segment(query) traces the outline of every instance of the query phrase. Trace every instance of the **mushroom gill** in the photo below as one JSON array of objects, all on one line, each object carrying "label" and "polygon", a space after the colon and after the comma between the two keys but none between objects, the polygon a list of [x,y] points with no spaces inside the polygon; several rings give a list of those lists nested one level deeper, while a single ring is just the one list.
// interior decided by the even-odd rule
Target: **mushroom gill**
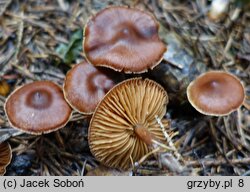
[{"label": "mushroom gill", "polygon": [[[130,168],[133,163],[137,161],[152,150],[152,140],[154,140],[165,143],[165,138],[163,132],[156,120],[156,116],[161,120],[166,112],[166,106],[168,102],[168,97],[166,92],[160,85],[153,81],[148,79],[136,78],[124,81],[111,89],[97,107],[90,122],[89,133],[89,137],[90,149],[92,153],[100,162],[109,167],[119,168],[124,170]],[[163,121],[166,129],[169,125],[169,121]]]},{"label": "mushroom gill", "polygon": [[0,175],[4,175],[6,171],[6,168],[9,164],[11,160],[12,156],[11,148],[9,144],[6,142],[2,142],[4,143],[0,143]]}]

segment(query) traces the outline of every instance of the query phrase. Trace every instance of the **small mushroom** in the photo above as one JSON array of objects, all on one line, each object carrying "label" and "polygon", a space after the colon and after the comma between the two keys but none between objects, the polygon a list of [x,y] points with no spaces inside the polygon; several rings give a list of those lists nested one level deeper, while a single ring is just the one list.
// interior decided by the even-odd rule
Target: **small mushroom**
[{"label": "small mushroom", "polygon": [[[153,149],[152,145],[154,140],[161,143],[165,143],[165,138],[162,129],[155,118],[162,119],[166,112],[166,106],[168,102],[168,97],[166,92],[160,85],[153,81],[148,79],[134,78],[122,82],[110,90],[99,104],[96,109],[91,120],[89,128],[89,144],[91,152],[100,162],[109,167],[117,168],[125,170],[131,167],[132,163],[136,162]],[[165,121],[165,128],[169,128],[169,121]]]},{"label": "small mushroom", "polygon": [[245,98],[245,94],[244,87],[239,79],[233,75],[229,73],[221,71],[211,71],[201,75],[190,83],[187,89],[187,96],[189,101],[194,108],[201,113],[207,115],[216,116],[220,116],[227,115],[236,110],[241,106]]},{"label": "small mushroom", "polygon": [[87,58],[94,66],[104,66],[119,71],[123,71],[126,73],[141,73],[153,68],[162,60],[164,52],[166,51],[166,46],[160,39],[158,35],[158,30],[159,26],[157,21],[153,15],[141,10],[130,8],[123,6],[112,6],[114,7],[109,7],[101,11],[89,20],[85,28],[85,36],[83,44],[84,50]]},{"label": "small mushroom", "polygon": [[10,164],[12,157],[12,153],[10,145],[6,142],[2,142],[4,143],[0,143],[0,175],[4,175],[6,171],[6,167]]},{"label": "small mushroom", "polygon": [[77,111],[84,114],[92,114],[96,107],[99,102],[104,96],[115,84],[115,81],[111,78],[113,77],[107,73],[111,71],[98,69],[92,65],[86,62],[81,63],[76,65],[67,73],[65,80],[63,89],[65,98],[71,106],[73,108]]},{"label": "small mushroom", "polygon": [[30,83],[22,86],[14,91],[6,100],[4,108],[8,119],[11,126],[22,131],[32,134],[39,134],[48,133],[59,129],[65,126],[70,119],[72,110],[64,98],[62,90],[59,86],[52,82],[46,81],[38,81],[36,82]]}]

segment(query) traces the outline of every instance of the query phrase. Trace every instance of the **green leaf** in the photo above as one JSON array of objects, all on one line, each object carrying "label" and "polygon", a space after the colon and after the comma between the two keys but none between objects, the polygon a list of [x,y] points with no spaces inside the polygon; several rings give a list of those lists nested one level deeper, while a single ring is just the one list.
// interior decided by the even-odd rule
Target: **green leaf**
[{"label": "green leaf", "polygon": [[84,30],[80,29],[76,31],[75,31],[71,37],[69,43],[67,44],[62,43],[57,46],[56,51],[59,56],[63,61],[64,63],[69,64],[73,62],[82,51],[82,45],[83,35],[83,31]]}]

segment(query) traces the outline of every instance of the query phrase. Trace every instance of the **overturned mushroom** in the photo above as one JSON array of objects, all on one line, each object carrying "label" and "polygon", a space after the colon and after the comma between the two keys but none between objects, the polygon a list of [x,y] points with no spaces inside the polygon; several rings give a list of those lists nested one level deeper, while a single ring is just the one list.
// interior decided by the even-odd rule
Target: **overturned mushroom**
[{"label": "overturned mushroom", "polygon": [[99,102],[104,96],[115,84],[115,82],[108,73],[109,71],[105,71],[98,69],[92,65],[86,62],[81,63],[76,65],[67,73],[65,80],[63,89],[65,98],[72,107],[73,108],[80,113],[89,114],[93,113],[96,107]]},{"label": "overturned mushroom", "polygon": [[2,142],[4,143],[0,143],[0,175],[4,175],[6,171],[6,167],[10,164],[12,156],[11,148],[9,144],[6,142]]},{"label": "overturned mushroom", "polygon": [[160,62],[166,49],[165,44],[160,39],[158,35],[158,23],[154,16],[146,12],[133,8],[115,6],[113,7],[109,7],[101,11],[89,20],[85,28],[85,37],[83,45],[87,59],[95,66],[104,66],[119,71],[123,71],[127,73],[141,73],[153,68]]},{"label": "overturned mushroom", "polygon": [[11,125],[15,128],[31,134],[39,134],[48,133],[59,129],[65,126],[70,119],[72,110],[64,99],[63,93],[60,87],[53,82],[45,81],[39,81],[31,83],[22,86],[13,92],[7,99],[5,105],[5,111],[9,121]]},{"label": "overturned mushroom", "polygon": [[[94,113],[89,128],[89,143],[91,152],[97,159],[105,165],[111,167],[123,169],[127,169],[132,166],[132,163],[137,161],[152,150],[152,145],[154,140],[164,143],[165,139],[163,131],[157,122],[156,117],[161,120],[166,112],[166,106],[168,102],[168,97],[166,92],[160,85],[153,81],[148,79],[144,80],[140,78],[136,78],[134,79],[126,80],[111,89],[99,104]],[[169,122],[165,120],[165,128],[168,128]]]},{"label": "overturned mushroom", "polygon": [[231,74],[221,71],[211,71],[201,75],[196,79],[192,82],[190,84],[187,89],[187,96],[189,101],[194,108],[201,113],[207,115],[218,116],[227,115],[234,111],[241,106],[243,102],[245,97],[245,93],[244,88],[242,84],[238,78]]}]

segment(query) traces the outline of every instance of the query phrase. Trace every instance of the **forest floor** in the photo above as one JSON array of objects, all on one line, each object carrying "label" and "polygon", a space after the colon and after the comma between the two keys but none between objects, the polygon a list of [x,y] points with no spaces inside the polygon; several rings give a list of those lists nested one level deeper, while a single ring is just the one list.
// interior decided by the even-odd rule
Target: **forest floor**
[{"label": "forest floor", "polygon": [[[197,1],[189,0],[184,1],[176,0],[119,0],[115,1],[89,0],[80,1],[58,0],[1,0],[0,5],[0,143],[6,141],[11,145],[13,157],[11,162],[7,169],[6,175],[147,175],[250,175],[250,10],[249,4],[242,5],[231,2],[228,11],[217,21],[210,21],[207,15],[211,1],[206,0]],[[155,80],[162,84],[167,91],[170,99],[165,118],[171,119],[171,129],[179,134],[172,139],[183,159],[181,163],[168,161],[170,159],[166,157],[172,153],[151,156],[129,171],[123,172],[103,168],[90,152],[88,144],[88,130],[89,118],[74,112],[72,119],[63,129],[52,133],[39,136],[25,134],[10,127],[3,108],[6,97],[18,86],[37,80],[49,80],[61,85],[68,70],[76,63],[80,62],[85,58],[82,50],[83,28],[89,18],[100,10],[111,5],[125,5],[142,9],[153,13],[160,23],[160,36],[168,46],[169,54],[164,56],[163,61],[152,71],[143,75]],[[237,76],[245,84],[246,99],[242,107],[228,116],[218,117],[205,116],[195,111],[187,100],[185,92],[187,86],[198,74],[210,70],[221,70],[229,72]],[[174,166],[179,166],[184,169],[179,169]]]}]

